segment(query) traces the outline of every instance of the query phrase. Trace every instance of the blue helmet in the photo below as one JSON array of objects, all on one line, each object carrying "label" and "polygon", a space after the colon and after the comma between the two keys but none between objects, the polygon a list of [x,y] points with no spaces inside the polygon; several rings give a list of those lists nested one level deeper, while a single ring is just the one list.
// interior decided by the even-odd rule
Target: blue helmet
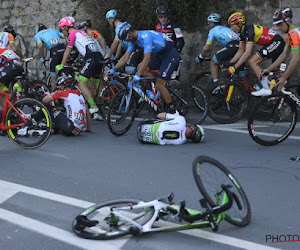
[{"label": "blue helmet", "polygon": [[212,13],[208,16],[207,21],[208,21],[216,23],[219,23],[221,19],[221,15],[217,13]]},{"label": "blue helmet", "polygon": [[128,39],[128,33],[131,27],[131,25],[129,23],[125,22],[123,23],[122,23],[119,29],[118,36],[121,41],[124,41]]},{"label": "blue helmet", "polygon": [[115,9],[113,9],[109,11],[106,13],[106,19],[112,18],[116,18],[117,16],[117,10]]}]

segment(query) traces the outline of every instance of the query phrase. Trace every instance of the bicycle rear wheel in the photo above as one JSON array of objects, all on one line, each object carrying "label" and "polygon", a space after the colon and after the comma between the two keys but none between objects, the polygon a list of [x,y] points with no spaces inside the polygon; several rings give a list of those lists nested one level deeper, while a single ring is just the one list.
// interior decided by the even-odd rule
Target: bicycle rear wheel
[{"label": "bicycle rear wheel", "polygon": [[125,88],[122,83],[116,82],[110,82],[102,88],[96,100],[96,103],[99,109],[99,111],[102,117],[106,122],[107,120],[108,110],[111,103],[116,94],[116,93]]},{"label": "bicycle rear wheel", "polygon": [[215,121],[219,123],[233,123],[237,121],[242,118],[245,113],[247,109],[249,99],[248,94],[243,86],[239,84],[230,84],[222,82],[216,82],[211,85],[207,91],[207,95],[209,108],[209,112],[208,115]]},{"label": "bicycle rear wheel", "polygon": [[251,137],[256,143],[266,146],[271,146],[276,145],[287,139],[289,135],[293,132],[297,121],[297,112],[296,107],[293,101],[289,98],[284,96],[280,93],[267,97],[262,98],[259,102],[255,104],[249,116],[248,121],[248,130]]},{"label": "bicycle rear wheel", "polygon": [[135,100],[132,95],[129,101],[128,99],[129,93],[127,89],[126,89],[119,91],[115,96],[110,105],[107,118],[109,130],[111,131],[111,133],[117,136],[120,136],[124,134],[129,130],[133,123],[136,116],[136,104]]},{"label": "bicycle rear wheel", "polygon": [[[18,101],[14,104],[15,108],[19,111],[22,117],[24,117],[27,122],[27,124],[16,128],[8,129],[8,135],[10,139],[19,146],[23,148],[30,149],[36,148],[41,146],[47,141],[49,137],[51,132],[52,126],[51,118],[47,109],[43,104],[38,101],[33,99],[26,98]],[[23,122],[21,118],[15,110],[11,107],[8,111],[6,117],[6,126],[12,126]]]},{"label": "bicycle rear wheel", "polygon": [[[119,213],[136,222],[142,225],[146,224],[152,217],[154,213],[154,208],[152,207],[145,209],[146,208],[135,209],[131,209],[131,206],[138,204],[141,200],[131,199],[119,199],[101,203],[93,206],[85,210],[77,216],[73,222],[72,227],[75,234],[83,238],[90,239],[94,239],[103,240],[112,239],[124,236],[130,234],[132,229],[133,225],[125,221],[121,218],[116,216],[112,216],[111,212],[111,208],[126,208],[123,210],[118,210]],[[89,220],[97,221],[95,226],[89,227],[84,227],[80,221],[80,216],[83,216]]]},{"label": "bicycle rear wheel", "polygon": [[218,161],[210,157],[206,156],[197,156],[193,163],[193,175],[196,183],[199,190],[210,206],[214,207],[215,206],[222,205],[223,194],[217,197],[216,195],[221,189],[221,184],[230,185],[230,191],[234,193],[237,197],[241,207],[237,203],[234,199],[232,207],[226,211],[226,221],[237,226],[245,226],[250,223],[251,217],[251,211],[250,204],[246,195],[243,189],[240,184],[230,171],[222,164]]}]

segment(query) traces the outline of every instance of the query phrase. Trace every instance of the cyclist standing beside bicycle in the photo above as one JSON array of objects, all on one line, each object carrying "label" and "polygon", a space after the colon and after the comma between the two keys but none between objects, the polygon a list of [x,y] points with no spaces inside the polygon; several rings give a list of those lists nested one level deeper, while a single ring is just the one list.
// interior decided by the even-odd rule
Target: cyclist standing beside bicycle
[{"label": "cyclist standing beside bicycle", "polygon": [[54,90],[56,86],[57,72],[56,74],[55,67],[60,64],[61,60],[62,60],[65,49],[65,45],[63,39],[62,41],[63,35],[63,34],[57,30],[53,29],[47,29],[47,28],[44,24],[40,23],[39,23],[36,28],[36,32],[35,39],[37,43],[38,49],[41,56],[40,60],[43,64],[45,60],[45,55],[44,46],[44,44],[46,48],[50,50],[50,68],[51,84],[52,90]]},{"label": "cyclist standing beside bicycle", "polygon": [[153,75],[150,70],[155,70],[159,69],[159,73],[155,83],[157,89],[161,94],[167,105],[167,113],[175,113],[176,110],[172,102],[171,96],[166,86],[166,84],[173,72],[178,66],[181,58],[177,50],[174,46],[173,41],[168,38],[164,34],[153,31],[137,31],[129,23],[123,23],[119,30],[119,39],[129,42],[128,48],[126,52],[115,66],[115,70],[121,67],[129,60],[130,56],[136,49],[138,47],[142,48],[144,52],[144,57],[136,73],[133,78],[134,82],[140,82],[140,76],[153,77]]},{"label": "cyclist standing beside bicycle", "polygon": [[138,129],[137,134],[138,138],[141,143],[146,143],[164,145],[179,145],[185,143],[187,138],[193,141],[191,142],[198,143],[204,140],[204,132],[203,128],[199,125],[186,125],[186,121],[184,117],[180,115],[176,112],[175,114],[165,113],[159,113],[157,116],[158,119],[154,119],[141,121],[138,125]]},{"label": "cyclist standing beside bicycle", "polygon": [[[234,12],[228,19],[228,23],[233,31],[240,34],[239,50],[235,55],[230,61],[234,63],[234,65],[227,68],[228,73],[232,74],[251,57],[248,62],[250,66],[253,70],[260,81],[263,88],[258,91],[250,93],[255,96],[269,96],[272,92],[267,82],[263,77],[261,80],[261,69],[259,63],[264,60],[268,59],[272,59],[272,62],[274,62],[282,52],[284,48],[285,43],[282,37],[276,32],[271,29],[261,26],[253,24],[251,25],[246,25],[245,15],[241,12]],[[251,54],[254,44],[262,45],[263,47],[252,56]]]},{"label": "cyclist standing beside bicycle", "polygon": [[238,50],[239,44],[239,37],[234,31],[229,28],[225,26],[221,26],[220,23],[221,19],[221,15],[217,13],[211,13],[207,18],[209,29],[210,29],[206,43],[202,49],[200,54],[196,58],[196,63],[199,63],[207,53],[211,46],[214,39],[224,47],[221,50],[217,51],[215,55],[212,58],[210,65],[211,73],[213,80],[213,82],[217,82],[219,77],[218,64],[229,60],[234,57],[234,56]]},{"label": "cyclist standing beside bicycle", "polygon": [[277,68],[280,64],[286,60],[292,51],[292,58],[287,69],[283,75],[279,79],[277,83],[277,89],[280,91],[285,84],[287,80],[295,70],[300,60],[300,54],[299,56],[300,48],[300,27],[292,24],[292,11],[289,7],[285,7],[279,9],[274,12],[273,19],[273,24],[275,24],[282,33],[286,33],[286,44],[284,50],[275,62],[271,64],[268,68],[262,71],[262,76],[268,75],[272,71]]},{"label": "cyclist standing beside bicycle", "polygon": [[73,17],[63,17],[59,22],[59,26],[62,30],[63,34],[68,38],[69,42],[65,51],[63,57],[61,64],[56,66],[56,70],[58,71],[62,70],[68,59],[73,47],[75,46],[80,54],[83,56],[83,60],[81,69],[79,73],[79,80],[78,85],[89,105],[89,110],[91,114],[94,114],[94,118],[98,115],[97,113],[99,110],[95,103],[90,90],[87,85],[91,76],[93,79],[93,83],[100,84],[100,77],[102,69],[102,66],[99,62],[104,60],[99,49],[94,39],[90,38],[88,34],[82,31],[74,29],[75,21]]}]

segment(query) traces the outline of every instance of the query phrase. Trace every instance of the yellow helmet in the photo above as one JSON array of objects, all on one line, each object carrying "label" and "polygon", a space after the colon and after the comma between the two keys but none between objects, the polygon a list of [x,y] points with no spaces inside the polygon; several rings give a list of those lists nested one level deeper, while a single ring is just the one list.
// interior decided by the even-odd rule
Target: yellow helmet
[{"label": "yellow helmet", "polygon": [[236,24],[240,22],[240,23],[245,24],[245,17],[243,13],[241,12],[236,12],[232,14],[228,19],[228,24],[231,25]]}]

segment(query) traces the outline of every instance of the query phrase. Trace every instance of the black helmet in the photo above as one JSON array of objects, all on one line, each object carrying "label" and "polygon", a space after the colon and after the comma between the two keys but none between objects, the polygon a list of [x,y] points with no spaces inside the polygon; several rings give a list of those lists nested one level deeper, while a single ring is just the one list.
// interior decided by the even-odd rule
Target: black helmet
[{"label": "black helmet", "polygon": [[168,7],[164,6],[160,6],[156,9],[156,13],[157,15],[160,14],[169,14],[169,11]]},{"label": "black helmet", "polygon": [[3,30],[5,32],[7,32],[13,35],[14,39],[16,37],[16,33],[14,27],[12,25],[8,25],[4,27]]},{"label": "black helmet", "polygon": [[273,17],[273,24],[277,24],[281,22],[291,20],[293,16],[292,11],[289,7],[284,7],[279,9],[278,9],[274,12]]},{"label": "black helmet", "polygon": [[86,26],[90,28],[91,26],[91,21],[88,19],[83,21],[79,24],[79,29],[83,29],[84,26]]},{"label": "black helmet", "polygon": [[42,30],[47,29],[47,28],[44,24],[40,23],[38,23],[36,31],[38,32]]},{"label": "black helmet", "polygon": [[65,75],[65,74],[57,78],[57,83],[56,81],[57,86],[64,85],[67,87],[71,86],[71,85],[73,81],[73,77],[70,75]]}]

